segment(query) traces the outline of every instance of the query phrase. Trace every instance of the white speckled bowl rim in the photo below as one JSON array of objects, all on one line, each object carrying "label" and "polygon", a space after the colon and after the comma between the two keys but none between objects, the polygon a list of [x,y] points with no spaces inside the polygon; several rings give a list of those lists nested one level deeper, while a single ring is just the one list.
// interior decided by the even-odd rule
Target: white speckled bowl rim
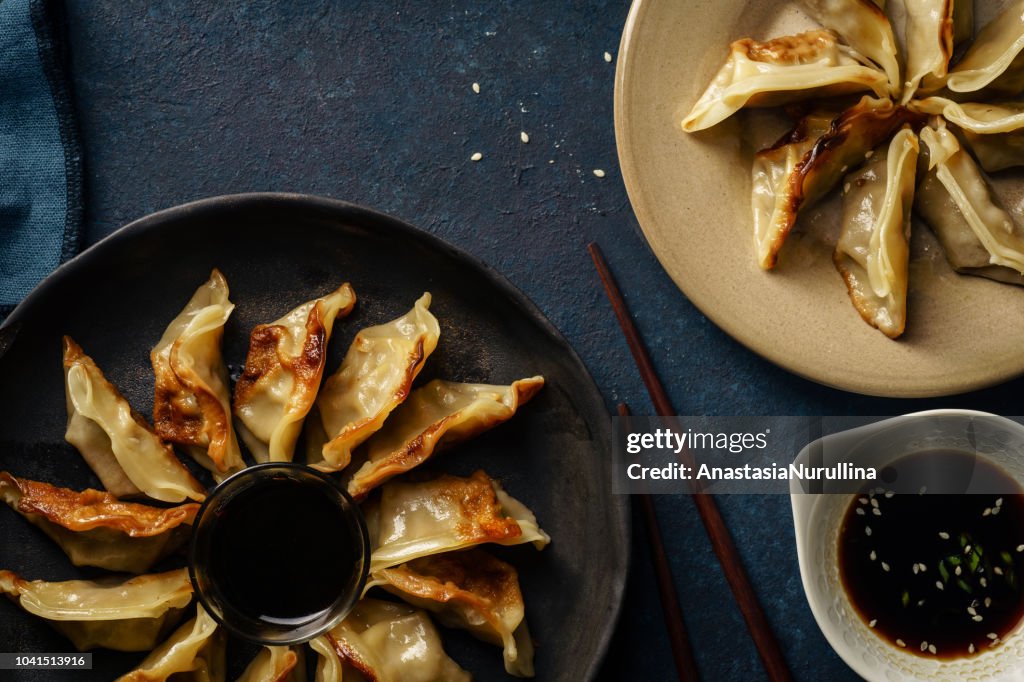
[{"label": "white speckled bowl rim", "polygon": [[[749,202],[750,164],[754,150],[741,144],[740,126],[749,119],[743,113],[710,130],[692,135],[682,133],[679,122],[722,63],[730,41],[747,36],[763,39],[807,29],[811,23],[792,1],[773,0],[635,0],[622,35],[615,82],[615,128],[620,164],[630,199],[644,235],[661,264],[687,297],[718,326],[753,351],[796,374],[830,386],[870,395],[902,397],[949,395],[988,386],[1024,374],[1024,291],[1016,287],[954,274],[940,257],[932,257],[927,268],[915,270],[911,285],[907,334],[894,342],[864,323],[854,309],[831,260],[832,245],[815,237],[814,230],[790,235],[777,270],[765,273],[754,263]],[[1005,204],[1018,217],[1024,202],[1021,174],[996,182]],[[976,0],[982,22],[995,11],[993,1]],[[925,240],[923,224],[915,220],[914,228]],[[820,220],[835,220],[824,207]]]}]

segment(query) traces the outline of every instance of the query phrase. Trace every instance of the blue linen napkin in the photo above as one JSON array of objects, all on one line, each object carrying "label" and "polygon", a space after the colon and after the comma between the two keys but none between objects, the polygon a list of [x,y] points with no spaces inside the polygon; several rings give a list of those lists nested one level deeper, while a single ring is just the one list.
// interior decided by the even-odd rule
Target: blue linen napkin
[{"label": "blue linen napkin", "polygon": [[0,322],[45,275],[78,252],[82,221],[81,158],[66,67],[63,12],[60,3],[50,0],[0,0]]}]

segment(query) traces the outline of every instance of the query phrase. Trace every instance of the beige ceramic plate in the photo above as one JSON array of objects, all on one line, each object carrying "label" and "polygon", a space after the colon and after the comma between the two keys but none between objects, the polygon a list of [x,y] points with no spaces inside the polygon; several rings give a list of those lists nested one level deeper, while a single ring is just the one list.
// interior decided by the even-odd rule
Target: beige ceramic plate
[{"label": "beige ceramic plate", "polygon": [[[793,2],[773,0],[635,0],[622,37],[615,86],[615,126],[620,163],[630,199],[645,236],[665,269],[692,302],[727,333],[769,360],[809,379],[847,390],[874,395],[909,397],[947,395],[987,386],[1024,373],[1024,289],[952,273],[924,225],[915,219],[907,333],[895,342],[865,324],[854,309],[830,257],[838,230],[838,201],[826,201],[801,218],[773,272],[762,272],[754,262],[749,201],[752,153],[773,141],[786,128],[776,113],[744,112],[707,131],[693,135],[683,133],[679,123],[725,59],[728,42],[747,36],[762,39],[794,33],[813,25]],[[1024,199],[1022,175],[998,178],[997,187],[1008,209],[1020,220]],[[987,21],[1002,3],[976,0],[980,22]]]}]

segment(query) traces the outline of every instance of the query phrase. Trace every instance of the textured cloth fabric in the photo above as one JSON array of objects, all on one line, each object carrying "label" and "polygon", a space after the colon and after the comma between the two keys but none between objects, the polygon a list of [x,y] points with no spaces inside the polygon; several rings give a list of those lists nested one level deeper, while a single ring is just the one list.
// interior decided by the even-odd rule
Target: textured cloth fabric
[{"label": "textured cloth fabric", "polygon": [[78,251],[81,231],[81,160],[66,70],[63,14],[60,3],[44,0],[0,0],[0,321],[43,277]]}]

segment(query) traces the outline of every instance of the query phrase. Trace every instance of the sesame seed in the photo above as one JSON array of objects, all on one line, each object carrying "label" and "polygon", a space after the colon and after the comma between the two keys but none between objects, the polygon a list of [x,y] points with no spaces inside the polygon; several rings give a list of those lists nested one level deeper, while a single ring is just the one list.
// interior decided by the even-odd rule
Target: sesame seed
[{"label": "sesame seed", "polygon": [[944,586],[942,582],[940,581],[936,581],[935,585],[940,591],[944,590]]},{"label": "sesame seed", "polygon": [[920,565],[916,563],[915,563],[912,568],[914,575],[918,574],[920,570]]},{"label": "sesame seed", "polygon": [[992,508],[987,508],[983,511],[982,516],[985,517],[990,516],[993,512]]},{"label": "sesame seed", "polygon": [[849,182],[845,182],[843,190],[844,194],[849,192],[851,187],[851,185]]},{"label": "sesame seed", "polygon": [[871,506],[877,509],[879,507],[879,503],[877,499],[872,499],[871,502]]},{"label": "sesame seed", "polygon": [[940,539],[947,540],[950,538],[949,534],[946,532],[939,532],[938,536],[939,535]]},{"label": "sesame seed", "polygon": [[609,52],[605,51],[603,56],[605,62],[610,63],[612,60],[612,56]]},{"label": "sesame seed", "polygon": [[1019,553],[1024,553],[1024,544],[1022,544],[1017,546],[1016,551]]},{"label": "sesame seed", "polygon": [[923,652],[927,650],[928,649],[928,645],[927,641],[922,641],[921,645],[920,646],[920,650]]},{"label": "sesame seed", "polygon": [[871,526],[866,526],[865,529],[865,533],[867,536],[871,536],[872,534],[872,529],[869,527]]},{"label": "sesame seed", "polygon": [[520,133],[520,139],[523,144],[528,143],[530,139],[528,134],[524,131]]},{"label": "sesame seed", "polygon": [[475,93],[479,94],[481,89],[480,90],[480,86],[478,82],[473,82],[471,87],[474,93]]},{"label": "sesame seed", "polygon": [[956,566],[954,572],[956,576],[960,576],[962,574],[962,570],[961,566]]},{"label": "sesame seed", "polygon": [[890,567],[888,563],[882,561],[881,566],[883,570],[883,571],[888,572],[890,571]]},{"label": "sesame seed", "polygon": [[969,554],[971,553],[972,545],[968,544],[965,548],[964,550],[964,554]]},{"label": "sesame seed", "polygon": [[864,505],[868,504],[868,500],[866,497],[862,497],[858,500],[860,504],[864,504]]},{"label": "sesame seed", "polygon": [[877,507],[872,509],[873,513],[876,516],[881,516],[882,514],[881,510]]},{"label": "sesame seed", "polygon": [[897,639],[896,642],[897,645],[902,648],[906,648],[906,643],[901,639]]},{"label": "sesame seed", "polygon": [[970,644],[968,649],[969,653],[973,654],[976,650],[974,644],[972,644],[974,643]]},{"label": "sesame seed", "polygon": [[982,577],[978,580],[982,588],[987,588],[988,584],[988,582],[986,578]]},{"label": "sesame seed", "polygon": [[476,152],[471,155],[470,159],[475,162],[480,161],[483,157],[482,153],[480,152]]},{"label": "sesame seed", "polygon": [[873,550],[872,550],[869,555],[871,561],[875,561],[877,559],[877,555],[875,551]]},{"label": "sesame seed", "polygon": [[605,171],[601,169],[595,169],[592,171],[594,176],[598,178],[604,178],[605,176]]},{"label": "sesame seed", "polygon": [[986,635],[989,639],[994,640],[998,639],[998,635],[995,633],[989,633]]},{"label": "sesame seed", "polygon": [[934,655],[938,654],[937,653],[937,648],[934,644],[930,644],[928,648],[928,651]]},{"label": "sesame seed", "polygon": [[968,614],[974,616],[978,615],[975,607],[972,606],[967,608],[967,610]]},{"label": "sesame seed", "polygon": [[855,510],[857,514],[862,516],[866,515],[866,513],[864,509],[859,507]]},{"label": "sesame seed", "polygon": [[975,622],[982,622],[984,617],[980,615],[976,615],[971,619]]},{"label": "sesame seed", "polygon": [[1002,506],[1003,502],[1003,498],[998,498],[995,503],[995,506],[998,507]]},{"label": "sesame seed", "polygon": [[868,624],[869,627],[874,629],[877,624],[877,619],[872,619]]},{"label": "sesame seed", "polygon": [[873,156],[874,152],[873,150],[869,150],[869,151],[865,153],[865,159],[869,159]]},{"label": "sesame seed", "polygon": [[[887,499],[891,499],[895,494],[895,492],[893,491],[888,491],[884,494]],[[868,159],[872,153],[873,155],[873,151],[869,152],[868,153]]]},{"label": "sesame seed", "polygon": [[992,514],[997,516],[1002,508],[1003,507],[998,506],[994,508],[993,507]]},{"label": "sesame seed", "polygon": [[993,570],[996,575],[1003,576],[1004,572],[1002,568],[997,566]]},{"label": "sesame seed", "polygon": [[984,601],[985,606],[986,608],[990,608],[992,603],[992,599],[990,597],[986,597]]},{"label": "sesame seed", "polygon": [[924,606],[924,605],[926,602],[927,601],[923,599],[918,601],[917,606],[920,607]]},{"label": "sesame seed", "polygon": [[922,563],[920,563],[920,569],[922,573],[927,571],[927,567],[926,564]]}]

